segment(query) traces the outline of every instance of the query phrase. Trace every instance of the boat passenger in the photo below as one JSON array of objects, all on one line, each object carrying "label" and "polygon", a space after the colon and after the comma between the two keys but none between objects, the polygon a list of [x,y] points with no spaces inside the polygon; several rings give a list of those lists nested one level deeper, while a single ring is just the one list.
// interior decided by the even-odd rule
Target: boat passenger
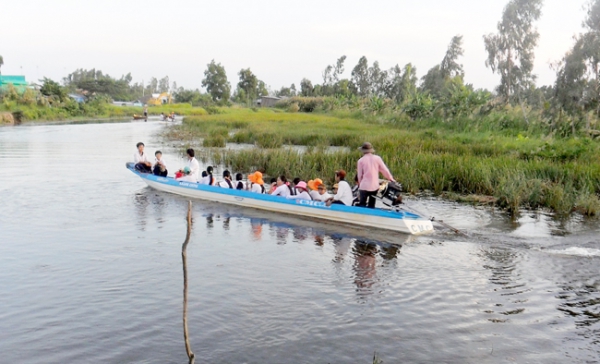
[{"label": "boat passenger", "polygon": [[231,175],[230,171],[226,170],[224,170],[223,174],[223,178],[224,180],[218,183],[217,186],[219,187],[233,189],[233,184],[231,180]]},{"label": "boat passenger", "polygon": [[143,115],[146,122],[148,118],[148,107],[149,106],[145,105],[143,111]]},{"label": "boat passenger", "polygon": [[144,151],[145,146],[143,142],[138,142],[136,146],[138,150],[134,155],[135,169],[140,172],[145,173],[152,173],[152,163],[148,159],[146,154]]},{"label": "boat passenger", "polygon": [[207,184],[212,186],[215,185],[215,179],[213,175],[213,168],[212,166],[208,166],[206,171],[208,175],[208,182]]},{"label": "boat passenger", "polygon": [[270,183],[270,188],[269,192],[270,194],[274,192],[277,187],[277,178],[271,178]]},{"label": "boat passenger", "polygon": [[210,179],[207,172],[206,171],[202,171],[201,178],[198,183],[204,185],[209,185]]},{"label": "boat passenger", "polygon": [[188,168],[189,166],[191,179],[196,179],[192,182],[198,182],[200,170],[199,164],[198,162],[195,158],[195,153],[193,149],[192,148],[188,148],[186,152],[188,158],[188,162],[187,166]]},{"label": "boat passenger", "polygon": [[235,177],[236,179],[235,185],[236,190],[244,190],[243,175],[242,173],[237,173]]},{"label": "boat passenger", "polygon": [[162,152],[160,151],[156,151],[155,154],[155,163],[153,167],[153,171],[154,175],[165,177],[168,175],[168,172],[165,165],[163,160],[162,159]]},{"label": "boat passenger", "polygon": [[263,194],[266,193],[265,187],[264,186],[264,182],[262,177],[262,173],[258,171],[254,173],[249,175],[248,178],[249,183],[248,190],[252,192]]},{"label": "boat passenger", "polygon": [[357,169],[359,188],[359,202],[358,206],[371,208],[375,208],[376,199],[375,198],[379,189],[379,172],[387,179],[394,182],[395,181],[389,170],[381,158],[373,153],[375,152],[370,142],[366,142],[358,149],[362,151],[363,155],[359,160],[357,165]]},{"label": "boat passenger", "polygon": [[314,201],[315,200],[319,200],[320,202],[321,195],[318,190],[320,186],[323,186],[323,182],[321,179],[317,178],[313,180],[309,180],[307,184],[310,190],[309,194],[310,194]]},{"label": "boat passenger", "polygon": [[327,201],[328,205],[335,204],[340,204],[348,206],[352,206],[353,200],[352,190],[349,184],[345,181],[346,173],[343,169],[335,172],[335,179],[337,183],[337,188],[334,188],[335,195]]},{"label": "boat passenger", "polygon": [[294,177],[291,187],[292,187],[291,192],[292,195],[295,195],[299,192],[296,189],[296,185],[302,180],[298,177],[296,177],[295,179]]},{"label": "boat passenger", "polygon": [[197,183],[197,178],[194,177],[190,168],[191,167],[186,166],[181,170],[182,176],[175,179],[178,181],[185,182],[190,182]]},{"label": "boat passenger", "polygon": [[292,188],[284,175],[282,175],[277,178],[276,185],[277,186],[275,190],[271,192],[271,195],[278,196],[286,197],[292,194],[291,193]]},{"label": "boat passenger", "polygon": [[296,184],[297,194],[295,195],[291,195],[291,194],[286,197],[287,199],[302,200],[312,200],[312,198],[309,193],[308,190],[306,182],[302,181],[300,181]]},{"label": "boat passenger", "polygon": [[318,197],[316,200],[320,201],[325,202],[331,198],[333,196],[332,195],[328,193],[327,188],[325,184],[318,186],[318,191],[317,191],[319,196]]}]

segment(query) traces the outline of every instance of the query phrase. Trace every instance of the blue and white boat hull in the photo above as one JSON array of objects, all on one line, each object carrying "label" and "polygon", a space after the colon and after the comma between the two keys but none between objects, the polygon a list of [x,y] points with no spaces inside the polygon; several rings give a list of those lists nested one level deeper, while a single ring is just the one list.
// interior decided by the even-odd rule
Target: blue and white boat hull
[{"label": "blue and white boat hull", "polygon": [[320,219],[369,228],[385,229],[413,235],[433,232],[433,225],[431,221],[416,214],[402,210],[396,211],[336,205],[326,206],[324,202],[303,200],[289,200],[282,197],[204,185],[194,183],[177,181],[169,177],[161,177],[150,174],[141,173],[135,170],[128,163],[127,168],[139,176],[151,187],[157,190],[194,198],[270,211],[295,215],[303,217]]}]

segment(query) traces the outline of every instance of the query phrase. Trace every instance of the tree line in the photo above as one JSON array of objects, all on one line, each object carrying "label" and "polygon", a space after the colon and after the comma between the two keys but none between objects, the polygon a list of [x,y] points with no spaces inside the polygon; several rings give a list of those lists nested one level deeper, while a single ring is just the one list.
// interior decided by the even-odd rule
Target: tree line
[{"label": "tree line", "polygon": [[[568,50],[563,58],[552,65],[557,75],[553,85],[537,87],[533,69],[537,44],[540,36],[535,25],[542,14],[543,0],[510,0],[505,7],[495,33],[484,35],[483,40],[487,54],[485,65],[501,79],[494,91],[477,89],[464,82],[465,72],[460,60],[464,53],[462,35],[452,37],[445,53],[440,55],[440,62],[419,78],[415,64],[398,65],[383,70],[378,61],[371,63],[364,55],[351,70],[349,77],[345,77],[347,56],[343,55],[322,70],[322,78],[317,84],[305,77],[298,83],[272,90],[249,68],[241,69],[237,74],[239,80],[233,91],[223,65],[213,60],[206,67],[201,85],[207,92],[179,87],[166,76],[160,79],[151,78],[147,84],[132,83],[131,72],[116,79],[96,69],[74,71],[62,80],[66,91],[81,91],[90,95],[105,95],[115,100],[131,101],[140,99],[146,95],[159,92],[171,92],[177,101],[200,106],[233,102],[250,105],[260,96],[269,95],[283,97],[332,97],[340,99],[368,99],[374,106],[388,104],[398,105],[412,117],[428,116],[435,109],[444,109],[444,114],[457,115],[491,102],[518,105],[556,114],[583,115],[592,112],[600,116],[600,0],[590,0],[587,5],[582,34],[576,35],[572,48]],[[45,89],[56,90],[57,84],[44,79]],[[0,67],[4,61],[0,55]]]}]

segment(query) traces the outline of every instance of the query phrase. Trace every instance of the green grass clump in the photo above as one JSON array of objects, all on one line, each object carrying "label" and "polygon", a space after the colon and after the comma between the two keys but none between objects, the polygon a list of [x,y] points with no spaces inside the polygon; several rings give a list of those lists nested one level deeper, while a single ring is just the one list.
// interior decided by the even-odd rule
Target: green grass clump
[{"label": "green grass clump", "polygon": [[226,140],[224,136],[220,135],[216,135],[205,138],[202,143],[203,147],[213,147],[222,148],[226,146]]}]

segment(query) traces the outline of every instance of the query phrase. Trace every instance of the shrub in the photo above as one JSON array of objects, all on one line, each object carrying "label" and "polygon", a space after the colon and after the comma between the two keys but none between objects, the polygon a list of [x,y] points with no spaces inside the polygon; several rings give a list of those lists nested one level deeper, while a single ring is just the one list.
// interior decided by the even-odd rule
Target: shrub
[{"label": "shrub", "polygon": [[299,105],[297,103],[293,103],[288,107],[288,111],[294,113],[299,111],[300,109]]},{"label": "shrub", "polygon": [[215,147],[222,148],[226,146],[226,138],[221,135],[216,135],[205,138],[203,141],[203,147]]}]

